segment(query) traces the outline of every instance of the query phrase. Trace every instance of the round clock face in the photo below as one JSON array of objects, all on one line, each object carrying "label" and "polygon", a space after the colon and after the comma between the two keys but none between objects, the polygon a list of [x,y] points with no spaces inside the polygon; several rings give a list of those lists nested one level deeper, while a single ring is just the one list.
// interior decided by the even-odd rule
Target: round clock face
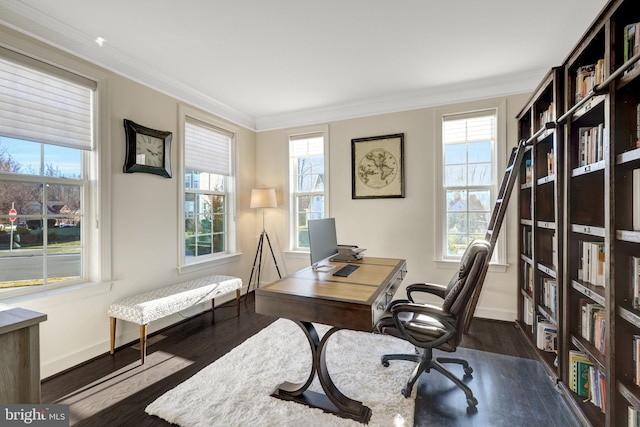
[{"label": "round clock face", "polygon": [[378,189],[386,187],[393,182],[398,172],[398,163],[395,157],[389,152],[381,148],[376,148],[364,155],[358,166],[358,177],[361,182],[368,187]]},{"label": "round clock face", "polygon": [[163,151],[164,149],[164,142],[162,139],[147,135],[138,133],[136,136],[136,164],[157,167],[162,167],[164,159]]}]

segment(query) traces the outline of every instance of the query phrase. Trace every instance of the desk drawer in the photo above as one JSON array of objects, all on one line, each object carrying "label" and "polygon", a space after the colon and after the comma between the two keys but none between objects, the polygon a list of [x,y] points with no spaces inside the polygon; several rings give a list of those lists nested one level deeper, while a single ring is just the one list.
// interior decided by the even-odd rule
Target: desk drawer
[{"label": "desk drawer", "polygon": [[403,266],[391,279],[386,287],[376,300],[372,308],[373,320],[373,325],[377,324],[377,323],[386,310],[386,309],[393,299],[395,294],[399,288],[407,272],[406,267]]}]

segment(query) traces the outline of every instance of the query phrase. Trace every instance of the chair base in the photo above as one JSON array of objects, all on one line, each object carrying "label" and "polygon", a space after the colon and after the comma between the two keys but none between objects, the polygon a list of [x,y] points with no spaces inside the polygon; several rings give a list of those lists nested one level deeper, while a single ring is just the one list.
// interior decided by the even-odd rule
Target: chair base
[{"label": "chair base", "polygon": [[382,356],[381,361],[383,366],[388,367],[391,360],[402,360],[415,362],[417,364],[407,383],[401,392],[407,399],[411,394],[413,387],[420,376],[424,372],[429,372],[433,369],[439,372],[448,378],[465,393],[467,402],[470,409],[475,409],[478,403],[471,390],[468,386],[446,368],[442,363],[454,363],[462,365],[465,373],[463,378],[467,379],[472,378],[472,374],[473,370],[466,360],[458,358],[441,357],[433,358],[432,349],[416,349],[417,354],[391,354]]}]

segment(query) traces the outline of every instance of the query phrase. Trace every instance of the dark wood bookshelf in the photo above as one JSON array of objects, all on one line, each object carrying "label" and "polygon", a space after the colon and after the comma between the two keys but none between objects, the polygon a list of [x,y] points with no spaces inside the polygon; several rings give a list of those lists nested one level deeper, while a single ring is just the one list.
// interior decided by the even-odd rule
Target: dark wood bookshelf
[{"label": "dark wood bookshelf", "polygon": [[[560,66],[549,70],[517,117],[519,139],[529,140],[535,133],[529,154],[530,179],[521,178],[519,189],[520,268],[517,324],[557,382],[568,403],[584,425],[603,426],[626,426],[629,419],[629,408],[640,409],[640,387],[636,380],[640,364],[634,355],[637,351],[634,339],[640,335],[639,284],[633,258],[640,258],[640,192],[638,175],[640,168],[640,56],[624,42],[625,27],[640,22],[640,11],[635,0],[610,0],[594,20]],[[597,396],[582,397],[571,390],[572,369],[570,355],[572,351],[580,351],[603,376],[604,408],[596,406]],[[557,361],[554,353],[537,349],[537,320],[549,321],[557,326]],[[583,313],[597,312],[593,319],[600,321],[603,338],[599,340],[582,329]],[[556,280],[558,308],[554,310],[544,304],[543,282]],[[525,270],[532,266],[533,290],[527,290]],[[523,248],[524,238],[530,241],[530,248]],[[533,316],[526,314],[527,307],[533,307]],[[524,177],[527,169],[523,166],[520,173]],[[550,105],[554,114],[546,114]],[[525,324],[532,318],[533,325]]]}]

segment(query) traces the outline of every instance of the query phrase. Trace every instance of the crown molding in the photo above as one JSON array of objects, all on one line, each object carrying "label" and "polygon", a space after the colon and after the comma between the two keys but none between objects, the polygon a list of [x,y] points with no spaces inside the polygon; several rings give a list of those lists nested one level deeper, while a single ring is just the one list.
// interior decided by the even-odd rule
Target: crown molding
[{"label": "crown molding", "polygon": [[263,131],[350,119],[405,111],[470,101],[531,92],[539,84],[540,80],[548,70],[540,69],[507,75],[434,87],[383,97],[371,98],[345,104],[262,117],[256,119],[256,131]]},{"label": "crown molding", "polygon": [[397,112],[486,98],[531,92],[548,70],[536,70],[485,79],[428,88],[387,96],[364,99],[344,104],[315,108],[260,117],[256,117],[237,110],[196,90],[183,82],[170,77],[129,55],[106,44],[100,48],[92,37],[18,1],[0,0],[0,23],[14,30],[115,73],[173,97],[248,129],[257,132],[301,126]]}]

